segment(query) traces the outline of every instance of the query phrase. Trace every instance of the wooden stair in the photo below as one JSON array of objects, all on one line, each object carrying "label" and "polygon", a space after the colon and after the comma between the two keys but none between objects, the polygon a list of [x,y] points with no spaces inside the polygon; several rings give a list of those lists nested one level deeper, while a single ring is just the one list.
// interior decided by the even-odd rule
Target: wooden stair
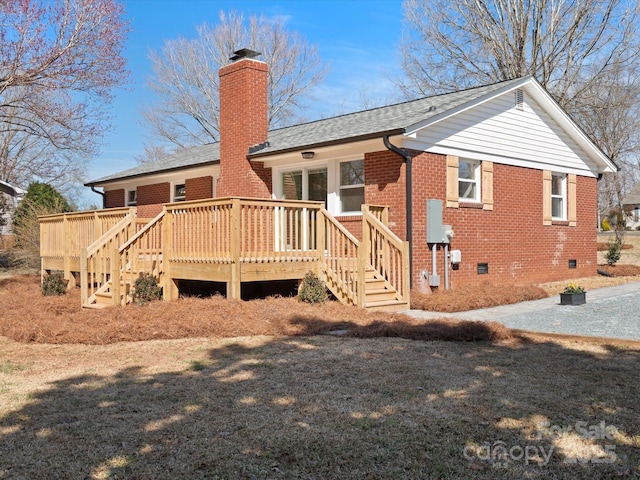
[{"label": "wooden stair", "polygon": [[[101,309],[114,305],[113,296],[112,280],[110,279],[103,285],[89,298],[89,302],[88,302],[82,306],[86,308]],[[123,277],[128,277],[128,275],[122,275],[120,281],[120,298],[119,305],[124,305],[131,302],[131,289],[132,285],[131,282]]]},{"label": "wooden stair", "polygon": [[370,311],[396,311],[409,309],[409,305],[406,301],[401,299],[396,289],[377,272],[372,267],[368,267],[365,272],[365,308]]}]

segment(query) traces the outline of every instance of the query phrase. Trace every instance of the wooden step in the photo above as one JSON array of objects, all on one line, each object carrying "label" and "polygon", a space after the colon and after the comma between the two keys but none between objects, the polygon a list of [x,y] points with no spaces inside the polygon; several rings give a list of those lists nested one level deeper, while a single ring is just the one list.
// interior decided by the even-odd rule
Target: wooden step
[{"label": "wooden step", "polygon": [[94,304],[86,304],[82,306],[83,308],[96,309],[102,309],[107,308],[111,305],[106,304],[98,303]]},{"label": "wooden step", "polygon": [[366,302],[365,307],[368,311],[388,311],[390,312],[402,310],[408,310],[409,306],[407,302],[394,300],[383,300],[381,301]]},{"label": "wooden step", "polygon": [[112,296],[111,292],[96,292],[95,294],[96,300],[96,304],[100,304],[111,305],[113,296]]},{"label": "wooden step", "polygon": [[366,303],[373,302],[388,300],[396,300],[397,293],[393,290],[387,289],[377,289],[375,290],[365,290]]}]

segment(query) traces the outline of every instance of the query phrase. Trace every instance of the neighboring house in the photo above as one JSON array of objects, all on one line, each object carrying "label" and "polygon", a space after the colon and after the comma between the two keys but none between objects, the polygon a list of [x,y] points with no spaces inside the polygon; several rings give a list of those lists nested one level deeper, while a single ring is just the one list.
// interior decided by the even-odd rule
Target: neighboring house
[{"label": "neighboring house", "polygon": [[232,196],[325,201],[327,211],[359,238],[361,234],[361,204],[389,206],[388,225],[395,234],[411,243],[411,285],[422,292],[436,286],[447,288],[487,281],[497,284],[522,284],[593,275],[596,271],[596,186],[599,175],[616,171],[616,166],[570,118],[532,76],[268,131],[267,126],[267,65],[240,52],[238,59],[220,70],[220,143],[195,147],[157,161],[88,182],[87,186],[103,188],[106,208],[137,205],[138,217],[154,217],[166,202]]},{"label": "neighboring house", "polygon": [[0,248],[7,248],[13,244],[12,221],[13,213],[19,202],[26,192],[22,189],[0,180],[0,193],[7,201],[6,203],[8,207],[3,216],[4,220],[5,220],[4,225],[0,226]]},{"label": "neighboring house", "polygon": [[623,209],[630,215],[627,218],[627,227],[635,230],[636,229],[640,228],[640,183],[637,183],[625,197],[622,202]]}]

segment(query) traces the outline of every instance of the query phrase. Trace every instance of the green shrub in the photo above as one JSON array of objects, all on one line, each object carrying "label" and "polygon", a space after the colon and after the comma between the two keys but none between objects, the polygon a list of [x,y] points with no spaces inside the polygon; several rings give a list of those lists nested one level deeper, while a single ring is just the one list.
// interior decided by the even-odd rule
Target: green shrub
[{"label": "green shrub", "polygon": [[299,288],[298,294],[298,298],[300,301],[313,304],[326,302],[328,299],[327,291],[325,283],[313,272],[309,270],[306,274]]},{"label": "green shrub", "polygon": [[62,295],[66,293],[66,289],[68,281],[64,279],[62,272],[54,272],[44,277],[41,287],[43,297],[44,296],[49,296]]},{"label": "green shrub", "polygon": [[157,279],[152,274],[146,273],[140,273],[134,284],[132,298],[134,302],[143,305],[154,300],[162,299],[162,288],[157,283]]},{"label": "green shrub", "polygon": [[612,266],[620,260],[622,247],[620,240],[616,238],[617,239],[610,239],[608,243],[608,250],[605,255],[605,259],[607,260],[608,265]]}]

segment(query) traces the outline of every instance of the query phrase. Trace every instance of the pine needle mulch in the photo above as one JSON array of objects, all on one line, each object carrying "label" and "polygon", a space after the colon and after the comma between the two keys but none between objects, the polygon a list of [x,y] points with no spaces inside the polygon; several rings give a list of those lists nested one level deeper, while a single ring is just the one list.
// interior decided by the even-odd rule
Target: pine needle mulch
[{"label": "pine needle mulch", "polygon": [[411,308],[439,312],[447,312],[451,313],[518,303],[524,301],[535,300],[548,297],[547,291],[537,286],[498,286],[487,283],[476,285],[461,286],[453,290],[439,292],[435,294],[422,294],[412,291],[411,302]]},{"label": "pine needle mulch", "polygon": [[183,298],[174,302],[155,302],[142,306],[113,307],[100,310],[84,309],[80,307],[79,289],[74,289],[59,297],[42,297],[39,287],[39,276],[17,276],[0,281],[0,335],[19,342],[63,344],[70,343],[102,345],[116,342],[206,337],[275,336],[309,336],[344,330],[345,335],[363,338],[382,337],[394,337],[423,340],[482,341],[502,340],[512,338],[509,329],[496,322],[476,322],[450,319],[418,320],[404,315],[381,312],[368,312],[336,302],[314,305],[301,303],[294,298],[270,298],[245,302],[216,296],[209,298]]}]

